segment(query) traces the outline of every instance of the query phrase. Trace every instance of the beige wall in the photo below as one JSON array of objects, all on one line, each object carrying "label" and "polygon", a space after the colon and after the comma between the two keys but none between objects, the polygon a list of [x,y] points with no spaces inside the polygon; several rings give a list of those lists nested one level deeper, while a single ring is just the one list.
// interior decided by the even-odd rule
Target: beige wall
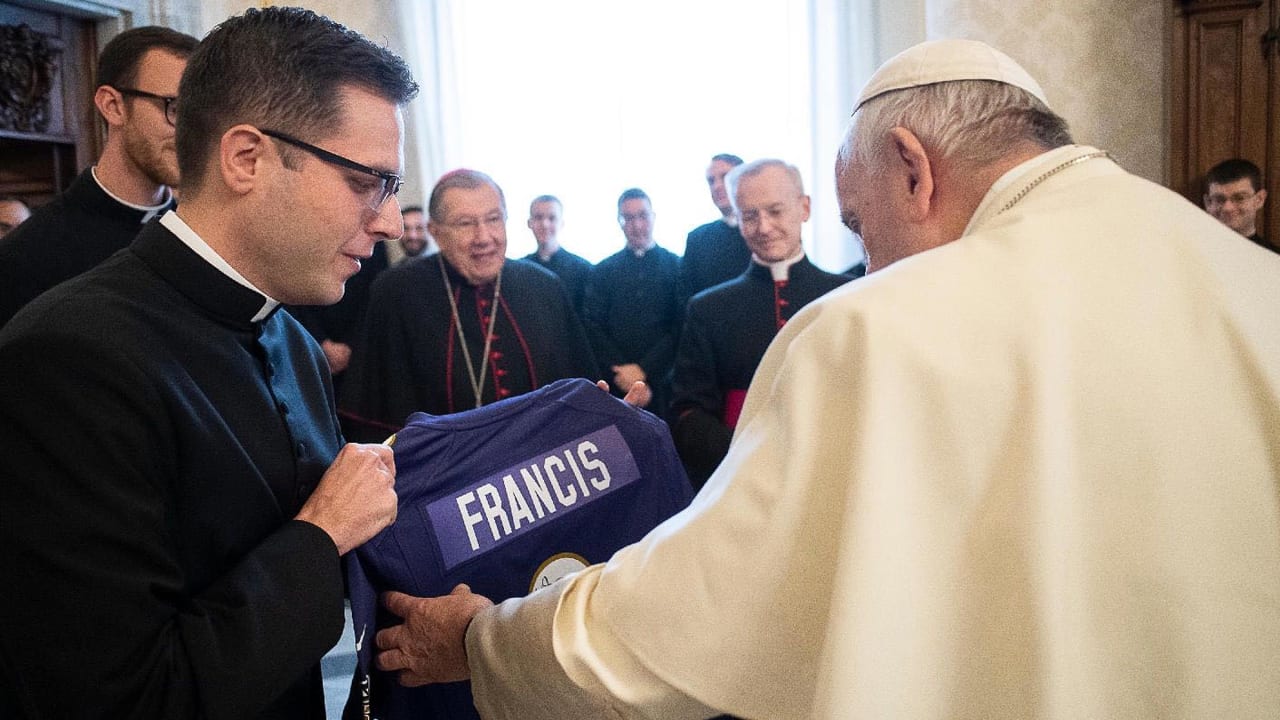
[{"label": "beige wall", "polygon": [[1126,169],[1163,184],[1166,179],[1166,42],[1170,3],[1163,0],[926,0],[928,38],[964,37],[986,41],[1009,54],[1041,82],[1054,109],[1068,120],[1077,141],[1109,150]]},{"label": "beige wall", "polygon": [[[373,41],[386,46],[403,57],[406,51],[398,0],[297,0],[288,3],[256,2],[248,0],[203,0],[200,4],[201,26],[197,34],[201,36],[227,17],[240,14],[247,8],[288,4],[305,7],[330,18],[364,35]],[[415,106],[430,99],[421,96],[410,103],[406,111],[405,158],[405,186],[400,195],[402,205],[423,204],[423,187],[429,188],[433,183],[433,178],[423,178],[419,169],[418,154],[412,150],[417,142],[411,117]],[[175,0],[180,2],[193,0]]]},{"label": "beige wall", "polygon": [[[1167,107],[1165,98],[1167,83],[1166,54],[1171,4],[1163,0],[872,0],[866,4],[873,21],[876,62],[917,41],[948,37],[966,37],[987,41],[1018,60],[1043,84],[1052,106],[1070,122],[1077,141],[1107,149],[1129,170],[1158,182],[1166,182]],[[347,25],[403,55],[405,51],[397,0],[306,0],[300,3]],[[223,18],[263,4],[246,0],[151,0],[139,4],[150,8],[156,21],[168,20],[171,25],[200,36]],[[408,200],[416,202],[430,179],[419,178],[416,153],[410,152],[406,158]],[[406,147],[414,147],[413,130],[409,122]]]},{"label": "beige wall", "polygon": [[205,0],[199,3],[204,33],[226,17],[240,13],[248,8],[269,5],[294,5],[306,7],[345,25],[380,43],[385,44],[399,52],[403,44],[399,36],[398,3],[394,0],[303,0],[292,2],[259,2],[247,0]]}]

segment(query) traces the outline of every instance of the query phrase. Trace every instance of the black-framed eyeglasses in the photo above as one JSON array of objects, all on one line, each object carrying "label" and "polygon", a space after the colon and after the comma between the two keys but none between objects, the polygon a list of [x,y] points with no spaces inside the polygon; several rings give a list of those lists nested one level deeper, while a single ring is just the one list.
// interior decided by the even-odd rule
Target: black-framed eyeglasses
[{"label": "black-framed eyeglasses", "polygon": [[163,103],[163,111],[166,121],[172,126],[176,125],[177,102],[178,98],[175,96],[164,96],[132,88],[127,88],[117,87],[116,90],[125,96],[138,97],[162,101]]},{"label": "black-framed eyeglasses", "polygon": [[391,197],[398,194],[403,184],[402,177],[393,173],[383,172],[310,144],[281,132],[260,128],[263,134],[304,150],[321,160],[340,167],[370,175],[381,179],[382,183],[377,192],[371,195],[366,201],[370,208],[376,211]]}]

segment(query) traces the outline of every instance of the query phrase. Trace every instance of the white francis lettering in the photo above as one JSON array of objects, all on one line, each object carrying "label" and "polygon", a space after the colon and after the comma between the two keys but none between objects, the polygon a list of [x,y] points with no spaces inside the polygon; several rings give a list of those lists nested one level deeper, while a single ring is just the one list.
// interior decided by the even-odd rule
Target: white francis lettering
[{"label": "white francis lettering", "polygon": [[[494,541],[511,532],[511,526],[502,504],[499,492],[492,484],[484,484],[477,488],[476,492],[491,530]],[[499,532],[497,521],[500,520],[504,532]]]},{"label": "white francis lettering", "polygon": [[[530,471],[539,479],[536,487],[526,482],[526,486],[532,491],[537,491],[534,497],[535,502],[538,506],[538,516],[540,520],[543,516],[541,508],[541,503],[545,502],[547,507],[546,514],[555,512],[555,506],[551,500],[551,494],[536,464],[528,470],[522,470],[522,475]],[[547,478],[553,478],[556,471],[563,472],[565,467],[558,457],[553,455],[546,458],[543,464],[543,469]]]},{"label": "white francis lettering", "polygon": [[518,489],[512,475],[508,474],[503,479],[508,505],[511,509],[512,524],[514,529],[519,529],[522,522],[532,523],[535,519],[533,514],[530,510],[528,504]]},{"label": "white francis lettering", "polygon": [[562,508],[569,508],[597,493],[610,489],[612,475],[597,446],[589,440],[582,440],[578,445],[549,456],[537,459],[518,469],[518,481],[515,470],[503,475],[500,488],[493,482],[485,483],[458,496],[455,501],[472,551],[481,549],[475,527],[486,523],[494,542],[529,525],[538,523]]},{"label": "white francis lettering", "polygon": [[[595,444],[585,440],[578,446],[578,454],[584,468],[588,470],[598,470],[600,475],[591,477],[591,484],[599,490],[606,490],[609,486],[611,477],[606,464],[597,457],[588,457],[588,451],[595,455],[599,455],[599,450]],[[587,491],[584,485],[583,491],[585,495]]]},{"label": "white francis lettering", "polygon": [[[525,486],[533,500],[533,505],[539,520],[547,514],[555,512],[556,507],[553,502],[550,491],[536,464],[528,468],[521,468],[520,473],[525,482]],[[548,468],[547,475],[551,474]]]},{"label": "white francis lettering", "polygon": [[[558,477],[553,476],[550,478],[558,500],[562,506],[568,507],[573,505],[577,499],[577,492],[572,483],[562,485]],[[579,472],[576,464],[570,451],[565,451],[565,456],[569,461],[569,463],[575,474]]]},{"label": "white francis lettering", "polygon": [[468,513],[467,506],[475,502],[476,497],[474,492],[468,491],[456,499],[457,505],[467,532],[472,550],[476,550],[480,547],[474,529],[475,525],[483,521],[483,516],[476,513]]}]

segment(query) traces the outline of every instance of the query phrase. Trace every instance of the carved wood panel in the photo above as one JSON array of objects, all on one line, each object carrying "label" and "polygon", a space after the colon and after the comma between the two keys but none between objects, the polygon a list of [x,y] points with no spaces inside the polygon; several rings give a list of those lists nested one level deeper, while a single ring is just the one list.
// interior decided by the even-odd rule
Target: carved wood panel
[{"label": "carved wood panel", "polygon": [[91,21],[0,2],[0,194],[13,194],[35,205],[41,204],[68,186],[78,172],[94,162],[101,149],[102,131],[92,104],[92,77],[97,59],[96,32]]},{"label": "carved wood panel", "polygon": [[0,25],[0,129],[24,132],[46,133],[49,128],[53,77],[57,71],[57,59],[61,49],[55,50],[44,35],[33,30],[29,25]]}]

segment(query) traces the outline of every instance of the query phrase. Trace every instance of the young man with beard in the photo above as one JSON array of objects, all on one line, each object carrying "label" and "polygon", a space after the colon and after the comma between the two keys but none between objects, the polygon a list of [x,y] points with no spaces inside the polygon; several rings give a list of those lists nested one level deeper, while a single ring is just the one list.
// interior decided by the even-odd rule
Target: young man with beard
[{"label": "young man with beard", "polygon": [[4,325],[16,312],[42,292],[93,267],[118,250],[127,246],[146,222],[174,206],[172,187],[178,184],[175,136],[179,81],[188,59],[198,42],[194,37],[163,27],[149,26],[128,30],[116,36],[104,48],[99,57],[94,106],[107,127],[105,148],[96,165],[84,171],[60,197],[35,211],[30,219],[0,242],[0,326]]},{"label": "young man with beard", "polygon": [[415,205],[402,207],[402,218],[405,229],[404,234],[399,241],[402,257],[400,261],[418,257],[428,253],[431,249],[432,241],[427,232],[426,220],[423,207]]}]

